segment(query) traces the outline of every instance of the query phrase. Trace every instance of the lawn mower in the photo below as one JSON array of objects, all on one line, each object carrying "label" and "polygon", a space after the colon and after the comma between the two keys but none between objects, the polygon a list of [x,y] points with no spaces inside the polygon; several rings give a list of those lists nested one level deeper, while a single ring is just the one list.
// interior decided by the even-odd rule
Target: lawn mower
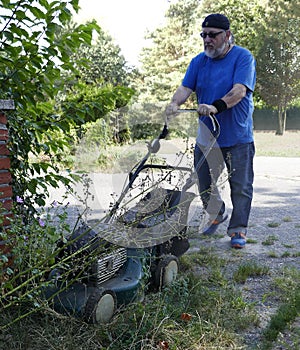
[{"label": "lawn mower", "polygon": [[[191,203],[196,196],[194,192],[188,191],[196,182],[197,176],[195,170],[203,164],[206,156],[214,145],[219,134],[219,125],[214,115],[209,116],[213,126],[212,137],[204,155],[194,170],[188,166],[173,166],[166,163],[149,161],[150,156],[156,154],[160,148],[160,140],[165,138],[168,134],[168,127],[166,123],[159,137],[148,144],[148,151],[144,158],[130,171],[127,184],[118,198],[104,219],[81,224],[65,241],[58,244],[58,254],[56,258],[56,268],[51,271],[48,278],[48,285],[45,290],[45,296],[54,309],[62,314],[71,315],[82,318],[89,323],[109,323],[115,313],[116,309],[128,304],[140,298],[146,284],[149,291],[156,291],[173,282],[177,275],[179,268],[179,257],[189,249],[189,244],[187,236],[188,214]],[[179,112],[191,112],[196,110],[179,110]],[[179,186],[183,177],[185,182]],[[171,184],[175,178],[176,185]],[[176,172],[185,176],[175,175]],[[149,185],[145,186],[147,180]]]}]

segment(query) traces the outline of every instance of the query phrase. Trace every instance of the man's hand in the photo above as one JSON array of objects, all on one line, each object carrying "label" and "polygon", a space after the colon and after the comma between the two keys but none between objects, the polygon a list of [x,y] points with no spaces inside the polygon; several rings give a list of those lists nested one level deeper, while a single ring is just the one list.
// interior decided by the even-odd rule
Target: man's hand
[{"label": "man's hand", "polygon": [[178,114],[177,112],[179,108],[179,106],[183,104],[191,94],[194,91],[189,88],[180,85],[173,96],[171,101],[172,101],[167,107],[165,111],[166,118],[165,119],[166,124],[170,121],[172,117],[176,116]]},{"label": "man's hand", "polygon": [[173,117],[174,117],[178,114],[177,112],[179,108],[179,106],[174,102],[172,102],[166,107],[165,114],[166,115],[165,120],[166,124],[168,124],[172,118]]},{"label": "man's hand", "polygon": [[218,113],[218,111],[216,107],[212,105],[204,104],[199,104],[197,110],[198,114],[202,116],[209,116],[210,114],[214,114],[214,115]]}]

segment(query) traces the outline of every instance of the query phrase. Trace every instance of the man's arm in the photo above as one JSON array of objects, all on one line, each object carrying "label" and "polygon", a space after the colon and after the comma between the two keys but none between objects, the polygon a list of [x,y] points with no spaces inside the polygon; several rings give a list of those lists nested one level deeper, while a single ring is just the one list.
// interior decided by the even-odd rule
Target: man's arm
[{"label": "man's arm", "polygon": [[247,89],[245,85],[241,84],[235,84],[233,87],[222,99],[226,104],[227,106],[227,108],[231,108],[240,102],[246,95]]},{"label": "man's arm", "polygon": [[216,102],[211,105],[205,104],[199,104],[197,110],[200,115],[206,115],[215,114],[219,113],[228,108],[231,108],[237,104],[242,100],[242,98],[246,96],[247,89],[245,85],[241,84],[235,84],[231,90],[223,97],[219,100],[215,101]]},{"label": "man's arm", "polygon": [[166,111],[166,115],[168,116],[176,114],[177,110],[178,110],[180,105],[181,105],[186,101],[193,91],[189,88],[180,85],[177,89],[172,98],[171,103],[167,106]]}]

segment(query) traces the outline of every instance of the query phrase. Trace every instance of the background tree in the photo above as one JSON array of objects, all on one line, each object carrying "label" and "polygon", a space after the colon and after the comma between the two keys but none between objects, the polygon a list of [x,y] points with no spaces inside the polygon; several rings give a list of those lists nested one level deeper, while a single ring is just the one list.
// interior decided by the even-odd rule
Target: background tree
[{"label": "background tree", "polygon": [[[71,56],[78,73],[67,86],[64,93],[65,97],[62,106],[65,113],[71,103],[71,110],[78,107],[79,113],[84,112],[85,116],[82,120],[93,121],[80,130],[81,136],[88,130],[93,128],[93,124],[97,119],[102,118],[100,124],[105,136],[102,143],[106,145],[127,140],[130,138],[130,132],[127,124],[126,115],[119,113],[110,112],[125,106],[129,100],[133,96],[134,90],[130,88],[134,83],[135,78],[138,74],[137,70],[127,64],[119,46],[115,44],[111,36],[101,29],[97,34],[97,40],[91,45],[83,45]],[[76,84],[80,81],[79,88],[76,88]],[[102,136],[103,135],[99,135],[100,145]],[[119,136],[122,131],[122,137]]]},{"label": "background tree", "polygon": [[260,94],[268,105],[277,109],[278,119],[276,134],[281,136],[284,132],[286,126],[287,110],[296,100],[300,95],[300,55],[299,51],[300,43],[299,31],[300,21],[300,3],[283,0],[271,1],[267,10],[266,24],[267,22],[266,30],[261,43],[257,58],[257,68],[258,82],[257,86]]},{"label": "background tree", "polygon": [[157,29],[151,33],[148,33],[147,38],[151,44],[147,47],[143,48],[141,55],[142,69],[141,95],[139,100],[150,102],[156,102],[160,101],[164,102],[169,101],[172,94],[181,82],[184,73],[190,60],[201,48],[201,43],[199,35],[200,30],[199,23],[199,0],[179,0],[178,2],[172,3],[165,16],[166,20],[165,26]]},{"label": "background tree", "polygon": [[[131,126],[132,134],[132,138],[139,138],[143,135],[155,137],[159,132],[164,119],[164,112],[166,104],[170,99],[175,90],[180,84],[190,59],[200,51],[202,43],[199,35],[200,31],[199,16],[199,0],[180,0],[175,2],[171,2],[170,6],[165,15],[165,24],[146,35],[149,45],[143,48],[140,56],[140,60],[142,64],[137,86],[137,102],[130,111],[130,115],[129,122]],[[172,128],[171,133],[175,132],[182,137],[183,133],[190,134],[186,129],[195,131],[197,129],[195,125],[197,121],[194,115],[190,114],[182,118],[176,118],[172,124]],[[145,123],[145,119],[147,122],[147,127],[142,130],[139,127],[140,123]],[[186,106],[194,106],[192,98],[187,102]]]},{"label": "background tree", "polygon": [[128,66],[119,46],[114,44],[112,37],[107,33],[102,30],[100,30],[97,36],[96,44],[90,45],[82,45],[74,54],[73,58],[76,64],[81,79],[89,83],[94,83],[100,80],[104,83],[115,85],[119,85],[128,86],[130,82],[130,75],[132,68]]},{"label": "background tree", "polygon": [[256,56],[260,47],[260,43],[261,33],[264,32],[266,25],[265,21],[266,13],[266,7],[268,0],[252,0],[244,2],[237,0],[221,0],[217,2],[210,0],[204,2],[202,6],[202,11],[203,17],[211,13],[224,13],[230,20],[230,25],[234,38],[236,44],[244,47],[251,51],[254,56]]}]

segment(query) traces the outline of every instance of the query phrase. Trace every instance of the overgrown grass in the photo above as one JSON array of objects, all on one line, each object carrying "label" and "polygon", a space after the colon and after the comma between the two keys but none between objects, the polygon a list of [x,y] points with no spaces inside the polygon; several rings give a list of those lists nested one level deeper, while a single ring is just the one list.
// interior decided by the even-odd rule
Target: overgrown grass
[{"label": "overgrown grass", "polygon": [[[182,260],[183,271],[175,283],[161,292],[147,294],[143,302],[133,303],[117,313],[111,324],[104,326],[87,325],[80,320],[59,315],[48,309],[39,310],[32,315],[2,331],[0,338],[0,348],[4,349],[9,339],[10,349],[69,349],[104,349],[109,350],[132,349],[164,349],[158,344],[168,344],[168,349],[240,349],[242,345],[240,338],[236,336],[236,332],[243,330],[257,322],[257,316],[253,309],[253,305],[243,300],[241,293],[230,280],[225,277],[222,271],[225,261],[213,255],[208,254],[203,257],[201,253],[185,256]],[[30,305],[21,304],[2,314],[1,326],[21,315]],[[196,274],[189,271],[190,264],[195,264],[196,261],[207,273]]]},{"label": "overgrown grass", "polygon": [[237,283],[242,283],[246,282],[247,278],[252,277],[267,275],[269,272],[269,268],[266,266],[261,265],[253,261],[251,262],[244,263],[240,265],[239,265],[236,271],[234,272],[233,277],[234,281],[239,282]]},{"label": "overgrown grass", "polygon": [[[216,255],[213,250],[202,250],[195,253],[183,255],[180,260],[181,272],[173,285],[157,293],[147,293],[143,301],[135,302],[118,311],[109,325],[88,325],[80,319],[63,316],[45,307],[34,310],[34,304],[21,302],[1,314],[0,327],[11,322],[30,310],[34,311],[31,315],[3,329],[0,334],[0,349],[6,349],[9,341],[9,348],[38,350],[47,348],[55,350],[91,349],[110,350],[123,350],[164,349],[183,350],[246,349],[242,335],[247,330],[259,325],[259,318],[254,303],[243,298],[242,289],[238,287],[249,278],[269,274],[269,268],[252,261],[238,265],[232,273],[228,273],[228,266],[234,266],[231,258],[223,258]],[[299,315],[300,305],[300,274],[298,270],[286,268],[276,275],[270,288],[274,292],[281,305],[271,320],[263,335],[262,349],[269,350],[280,333]]]},{"label": "overgrown grass", "polygon": [[[279,335],[284,332],[295,319],[300,316],[300,271],[295,268],[285,268],[274,280],[274,286],[282,298],[282,302],[280,306],[272,317],[267,328],[265,329],[264,334],[263,349],[266,350],[272,349],[275,341],[277,340]],[[296,336],[294,340],[291,338],[290,349],[296,349],[300,342],[300,338]]]},{"label": "overgrown grass", "polygon": [[270,245],[274,245],[275,242],[278,241],[278,237],[277,237],[274,235],[269,235],[263,242],[262,240],[262,245],[268,246]]}]

